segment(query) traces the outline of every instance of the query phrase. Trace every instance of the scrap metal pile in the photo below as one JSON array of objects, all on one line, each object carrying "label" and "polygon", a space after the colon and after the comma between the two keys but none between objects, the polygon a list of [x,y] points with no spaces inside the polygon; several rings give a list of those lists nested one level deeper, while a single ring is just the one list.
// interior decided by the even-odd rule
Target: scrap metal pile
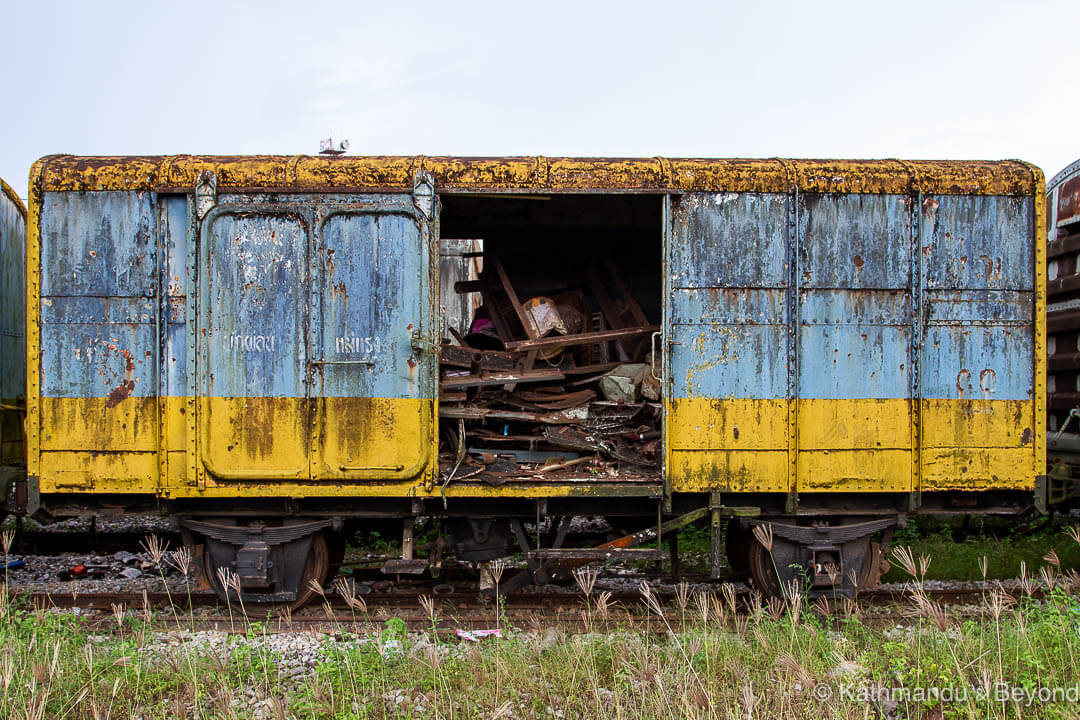
[{"label": "scrap metal pile", "polygon": [[[440,417],[444,433],[439,450],[444,482],[469,478],[493,484],[587,477],[610,480],[656,474],[662,457],[659,423],[661,411],[660,357],[654,359],[651,338],[659,328],[650,322],[610,258],[598,257],[580,267],[576,277],[520,276],[512,282],[500,257],[487,257],[478,279],[456,282],[457,293],[478,293],[482,302],[474,313],[466,335],[451,329],[440,348]],[[517,288],[527,288],[529,293],[519,295]]]}]

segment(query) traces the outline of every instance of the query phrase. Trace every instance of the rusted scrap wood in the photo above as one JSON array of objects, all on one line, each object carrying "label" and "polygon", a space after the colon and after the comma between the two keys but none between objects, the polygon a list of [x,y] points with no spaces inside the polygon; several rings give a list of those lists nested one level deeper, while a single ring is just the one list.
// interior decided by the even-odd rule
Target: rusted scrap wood
[{"label": "rusted scrap wood", "polygon": [[556,381],[565,379],[565,375],[558,370],[541,369],[529,371],[487,371],[475,374],[447,377],[442,380],[442,388],[480,387],[505,384],[509,382],[522,383]]},{"label": "rusted scrap wood", "polygon": [[481,420],[485,419],[518,421],[554,425],[570,425],[584,423],[587,419],[587,411],[576,408],[566,410],[543,413],[497,410],[488,408],[466,407],[440,407],[440,417],[450,419]]},{"label": "rusted scrap wood", "polygon": [[[532,286],[544,287],[547,294],[562,292],[574,286],[563,273],[549,272],[536,272],[538,273],[517,274],[516,278],[519,284],[526,283]],[[454,287],[456,294],[465,294],[477,292],[482,292],[486,289],[498,289],[500,285],[499,281],[491,277],[490,273],[484,273],[478,279],[456,281]]]},{"label": "rusted scrap wood", "polygon": [[567,468],[592,461],[598,461],[601,459],[596,456],[586,456],[544,466],[538,469],[538,472],[549,472]]},{"label": "rusted scrap wood", "polygon": [[582,406],[597,396],[595,392],[588,389],[573,393],[569,393],[559,399],[548,401],[533,403],[537,406],[545,410],[559,410]]},{"label": "rusted scrap wood", "polygon": [[439,364],[457,367],[470,368],[477,364],[481,369],[496,370],[508,370],[516,368],[520,358],[520,354],[490,350],[481,350],[465,347],[450,345],[441,345],[439,351]]},{"label": "rusted scrap wood", "polygon": [[463,402],[467,400],[467,393],[463,392],[444,392],[440,391],[439,398],[440,403],[455,402]]},{"label": "rusted scrap wood", "polygon": [[467,294],[477,292],[481,292],[491,285],[483,280],[465,280],[455,282],[454,289],[457,294]]},{"label": "rusted scrap wood", "polygon": [[556,447],[581,451],[590,450],[632,465],[647,467],[652,464],[637,456],[630,451],[627,443],[619,440],[602,439],[597,434],[570,427],[562,428],[544,428],[545,438],[548,443]]},{"label": "rusted scrap wood", "polygon": [[496,256],[493,260],[493,264],[497,273],[503,289],[509,299],[526,334],[531,339],[535,339],[536,335],[527,319],[526,314],[516,293],[511,283],[500,259]]},{"label": "rusted scrap wood", "polygon": [[486,289],[482,289],[481,292],[484,305],[487,309],[488,315],[500,340],[505,344],[513,339],[512,335],[509,328],[506,324],[495,297],[493,293]]},{"label": "rusted scrap wood", "polygon": [[586,345],[619,338],[632,337],[655,332],[660,328],[656,324],[631,328],[625,328],[567,335],[557,335],[527,340],[513,341],[506,343],[506,349],[513,351],[536,349],[557,346]]},{"label": "rusted scrap wood", "polygon": [[[526,357],[521,370],[528,371],[532,371],[537,357],[537,350],[529,350],[526,354]],[[514,392],[517,386],[517,382],[510,382],[503,386],[504,390],[510,393]]]},{"label": "rusted scrap wood", "polygon": [[469,434],[473,439],[490,443],[526,443],[532,446],[536,443],[544,439],[542,435],[537,434],[533,435],[522,435],[518,434],[510,435],[505,435],[480,428],[481,429],[471,430]]},{"label": "rusted scrap wood", "polygon": [[[626,326],[620,314],[609,296],[601,278],[594,270],[590,269],[587,275],[589,286],[594,297],[598,303],[609,327],[615,329],[621,329]],[[628,341],[624,338],[617,340],[617,344],[622,350],[625,356],[629,357],[631,351]]]},{"label": "rusted scrap wood", "polygon": [[599,375],[606,373],[625,363],[614,362],[587,365],[561,370],[568,375],[584,375],[595,374],[598,376],[592,379],[598,379]]},{"label": "rusted scrap wood", "polygon": [[462,348],[469,349],[470,347],[460,334],[456,329],[452,327],[448,327],[447,329],[452,336],[458,343]]},{"label": "rusted scrap wood", "polygon": [[567,392],[556,390],[541,386],[533,390],[521,390],[516,396],[525,401],[532,402],[554,402],[575,397],[587,393],[593,393],[589,390]]},{"label": "rusted scrap wood", "polygon": [[[648,319],[637,300],[632,294],[629,287],[621,277],[615,264],[610,257],[605,256],[603,260],[607,270],[621,297],[624,307],[629,311],[634,323],[638,325],[648,324]],[[632,360],[636,360],[644,356],[651,342],[651,338],[641,338],[634,345],[633,351],[629,353]]]}]

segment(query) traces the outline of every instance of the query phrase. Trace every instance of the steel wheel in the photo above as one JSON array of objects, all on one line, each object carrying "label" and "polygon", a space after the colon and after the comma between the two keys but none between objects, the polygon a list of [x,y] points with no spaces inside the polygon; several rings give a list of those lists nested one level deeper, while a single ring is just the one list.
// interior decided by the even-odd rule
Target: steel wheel
[{"label": "steel wheel", "polygon": [[[750,535],[749,541],[745,547],[744,555],[750,576],[755,587],[766,596],[782,597],[783,593],[781,588],[780,579],[787,581],[786,573],[778,565],[774,567],[772,555],[757,539]],[[778,543],[783,541],[774,538],[774,550]],[[778,571],[780,575],[778,580]]]},{"label": "steel wheel", "polygon": [[[749,570],[754,586],[766,596],[785,597],[784,589],[794,580],[804,583],[810,574],[808,550],[796,543],[774,536],[772,552],[767,551],[756,538],[751,537],[748,550]],[[835,586],[817,586],[810,589],[811,597],[823,596],[830,597],[851,594],[854,590],[850,577],[847,573],[854,569],[858,589],[866,588],[874,573],[871,540],[868,536],[842,545],[845,568]]]}]

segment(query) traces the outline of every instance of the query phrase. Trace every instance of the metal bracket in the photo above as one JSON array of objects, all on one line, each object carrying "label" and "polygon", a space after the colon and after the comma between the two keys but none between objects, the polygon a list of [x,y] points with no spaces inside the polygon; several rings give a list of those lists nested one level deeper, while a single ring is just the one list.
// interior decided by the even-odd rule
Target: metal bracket
[{"label": "metal bracket", "polygon": [[216,175],[211,171],[205,170],[200,173],[195,186],[195,205],[196,215],[199,220],[203,219],[216,203],[217,187],[218,183]]},{"label": "metal bracket", "polygon": [[420,171],[414,176],[413,199],[415,207],[419,214],[426,220],[431,220],[435,213],[435,188],[433,176],[429,173],[425,171]]}]

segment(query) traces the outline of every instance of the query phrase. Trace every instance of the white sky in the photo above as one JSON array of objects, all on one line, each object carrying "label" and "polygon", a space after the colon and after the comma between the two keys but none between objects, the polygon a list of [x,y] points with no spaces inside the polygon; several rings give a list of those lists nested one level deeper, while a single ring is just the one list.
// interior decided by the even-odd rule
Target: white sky
[{"label": "white sky", "polygon": [[1073,2],[855,2],[567,3],[365,2],[214,3],[94,2],[53,3],[0,0],[0,62],[4,69],[0,123],[0,174],[24,196],[30,163],[45,154],[314,153],[327,134],[351,140],[350,154],[568,155],[742,157],[1022,158],[1042,166],[1048,178],[1080,155],[1079,3]]}]

